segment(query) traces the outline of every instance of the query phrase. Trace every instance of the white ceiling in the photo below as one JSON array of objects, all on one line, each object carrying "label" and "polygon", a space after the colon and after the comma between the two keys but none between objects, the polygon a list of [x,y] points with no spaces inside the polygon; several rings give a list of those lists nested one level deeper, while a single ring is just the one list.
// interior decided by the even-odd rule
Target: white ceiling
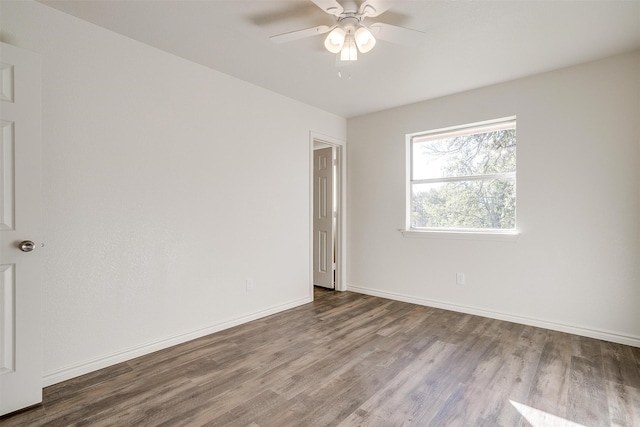
[{"label": "white ceiling", "polygon": [[346,67],[336,67],[335,57],[323,48],[323,35],[284,44],[271,43],[268,36],[322,24],[333,25],[336,20],[308,0],[130,0],[126,1],[100,0],[40,0],[44,4],[157,48],[344,117],[351,117],[539,73],[640,48],[640,0],[557,1],[394,1],[391,9],[377,18],[367,19],[366,24],[378,21],[420,30],[426,33],[423,44],[414,47],[400,46],[380,41],[371,52],[359,55],[358,61]]}]

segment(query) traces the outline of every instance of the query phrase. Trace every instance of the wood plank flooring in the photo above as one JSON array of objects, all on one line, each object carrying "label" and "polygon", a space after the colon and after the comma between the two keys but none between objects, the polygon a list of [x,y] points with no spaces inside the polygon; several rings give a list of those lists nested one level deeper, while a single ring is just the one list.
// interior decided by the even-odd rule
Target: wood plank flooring
[{"label": "wood plank flooring", "polygon": [[573,425],[598,426],[640,426],[640,349],[548,330],[357,294],[315,289],[315,302],[48,387],[44,391],[43,404],[0,419],[1,426],[227,426],[524,426]]}]

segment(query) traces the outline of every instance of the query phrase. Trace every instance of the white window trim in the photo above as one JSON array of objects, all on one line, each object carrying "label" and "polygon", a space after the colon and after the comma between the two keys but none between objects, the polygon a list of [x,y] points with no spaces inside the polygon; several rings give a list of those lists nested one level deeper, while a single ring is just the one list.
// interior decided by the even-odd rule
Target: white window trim
[{"label": "white window trim", "polygon": [[400,231],[405,238],[447,239],[470,240],[514,241],[514,242],[518,240],[520,235],[520,231],[509,230],[505,231],[495,230],[463,230],[423,229],[400,229]]},{"label": "white window trim", "polygon": [[478,177],[458,177],[433,179],[411,180],[412,174],[412,144],[415,139],[422,142],[440,138],[456,136],[466,133],[469,128],[482,128],[479,130],[485,132],[507,128],[516,120],[516,116],[512,116],[498,119],[432,130],[427,132],[422,132],[407,134],[405,138],[405,166],[406,175],[405,184],[406,188],[405,199],[405,228],[399,230],[405,238],[450,239],[457,239],[511,241],[517,241],[520,235],[516,219],[516,228],[512,230],[482,229],[461,229],[423,228],[417,229],[411,227],[411,192],[412,184],[421,183],[469,180],[470,179],[503,178],[516,178],[516,172],[485,175]]},{"label": "white window trim", "polygon": [[506,173],[496,173],[480,175],[457,176],[453,177],[437,178],[419,179],[410,181],[411,184],[438,183],[451,182],[470,181],[477,180],[500,179],[516,179],[516,172],[508,172]]}]

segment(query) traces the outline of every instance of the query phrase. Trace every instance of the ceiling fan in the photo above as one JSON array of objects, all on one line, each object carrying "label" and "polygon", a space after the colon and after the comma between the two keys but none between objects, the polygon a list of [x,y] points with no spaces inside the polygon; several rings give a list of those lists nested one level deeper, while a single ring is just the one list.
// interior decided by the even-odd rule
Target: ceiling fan
[{"label": "ceiling fan", "polygon": [[324,46],[328,51],[339,55],[341,61],[356,61],[358,52],[367,54],[375,45],[377,39],[399,44],[410,44],[420,41],[424,35],[423,32],[379,22],[366,26],[364,22],[365,18],[377,17],[392,7],[387,0],[366,0],[361,2],[359,6],[355,0],[342,0],[342,5],[336,0],[310,0],[328,14],[334,15],[337,19],[337,23],[333,26],[322,25],[276,35],[269,37],[273,42],[282,43],[322,34],[329,33],[324,42]]}]

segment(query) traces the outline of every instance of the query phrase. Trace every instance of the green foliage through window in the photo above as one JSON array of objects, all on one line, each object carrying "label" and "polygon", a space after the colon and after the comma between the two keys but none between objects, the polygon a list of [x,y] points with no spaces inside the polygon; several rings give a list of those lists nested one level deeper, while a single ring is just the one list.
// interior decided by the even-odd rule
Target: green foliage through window
[{"label": "green foliage through window", "polygon": [[410,142],[411,157],[410,190],[410,227],[414,229],[493,230],[516,230],[516,139],[515,118],[486,124],[412,136]]}]

